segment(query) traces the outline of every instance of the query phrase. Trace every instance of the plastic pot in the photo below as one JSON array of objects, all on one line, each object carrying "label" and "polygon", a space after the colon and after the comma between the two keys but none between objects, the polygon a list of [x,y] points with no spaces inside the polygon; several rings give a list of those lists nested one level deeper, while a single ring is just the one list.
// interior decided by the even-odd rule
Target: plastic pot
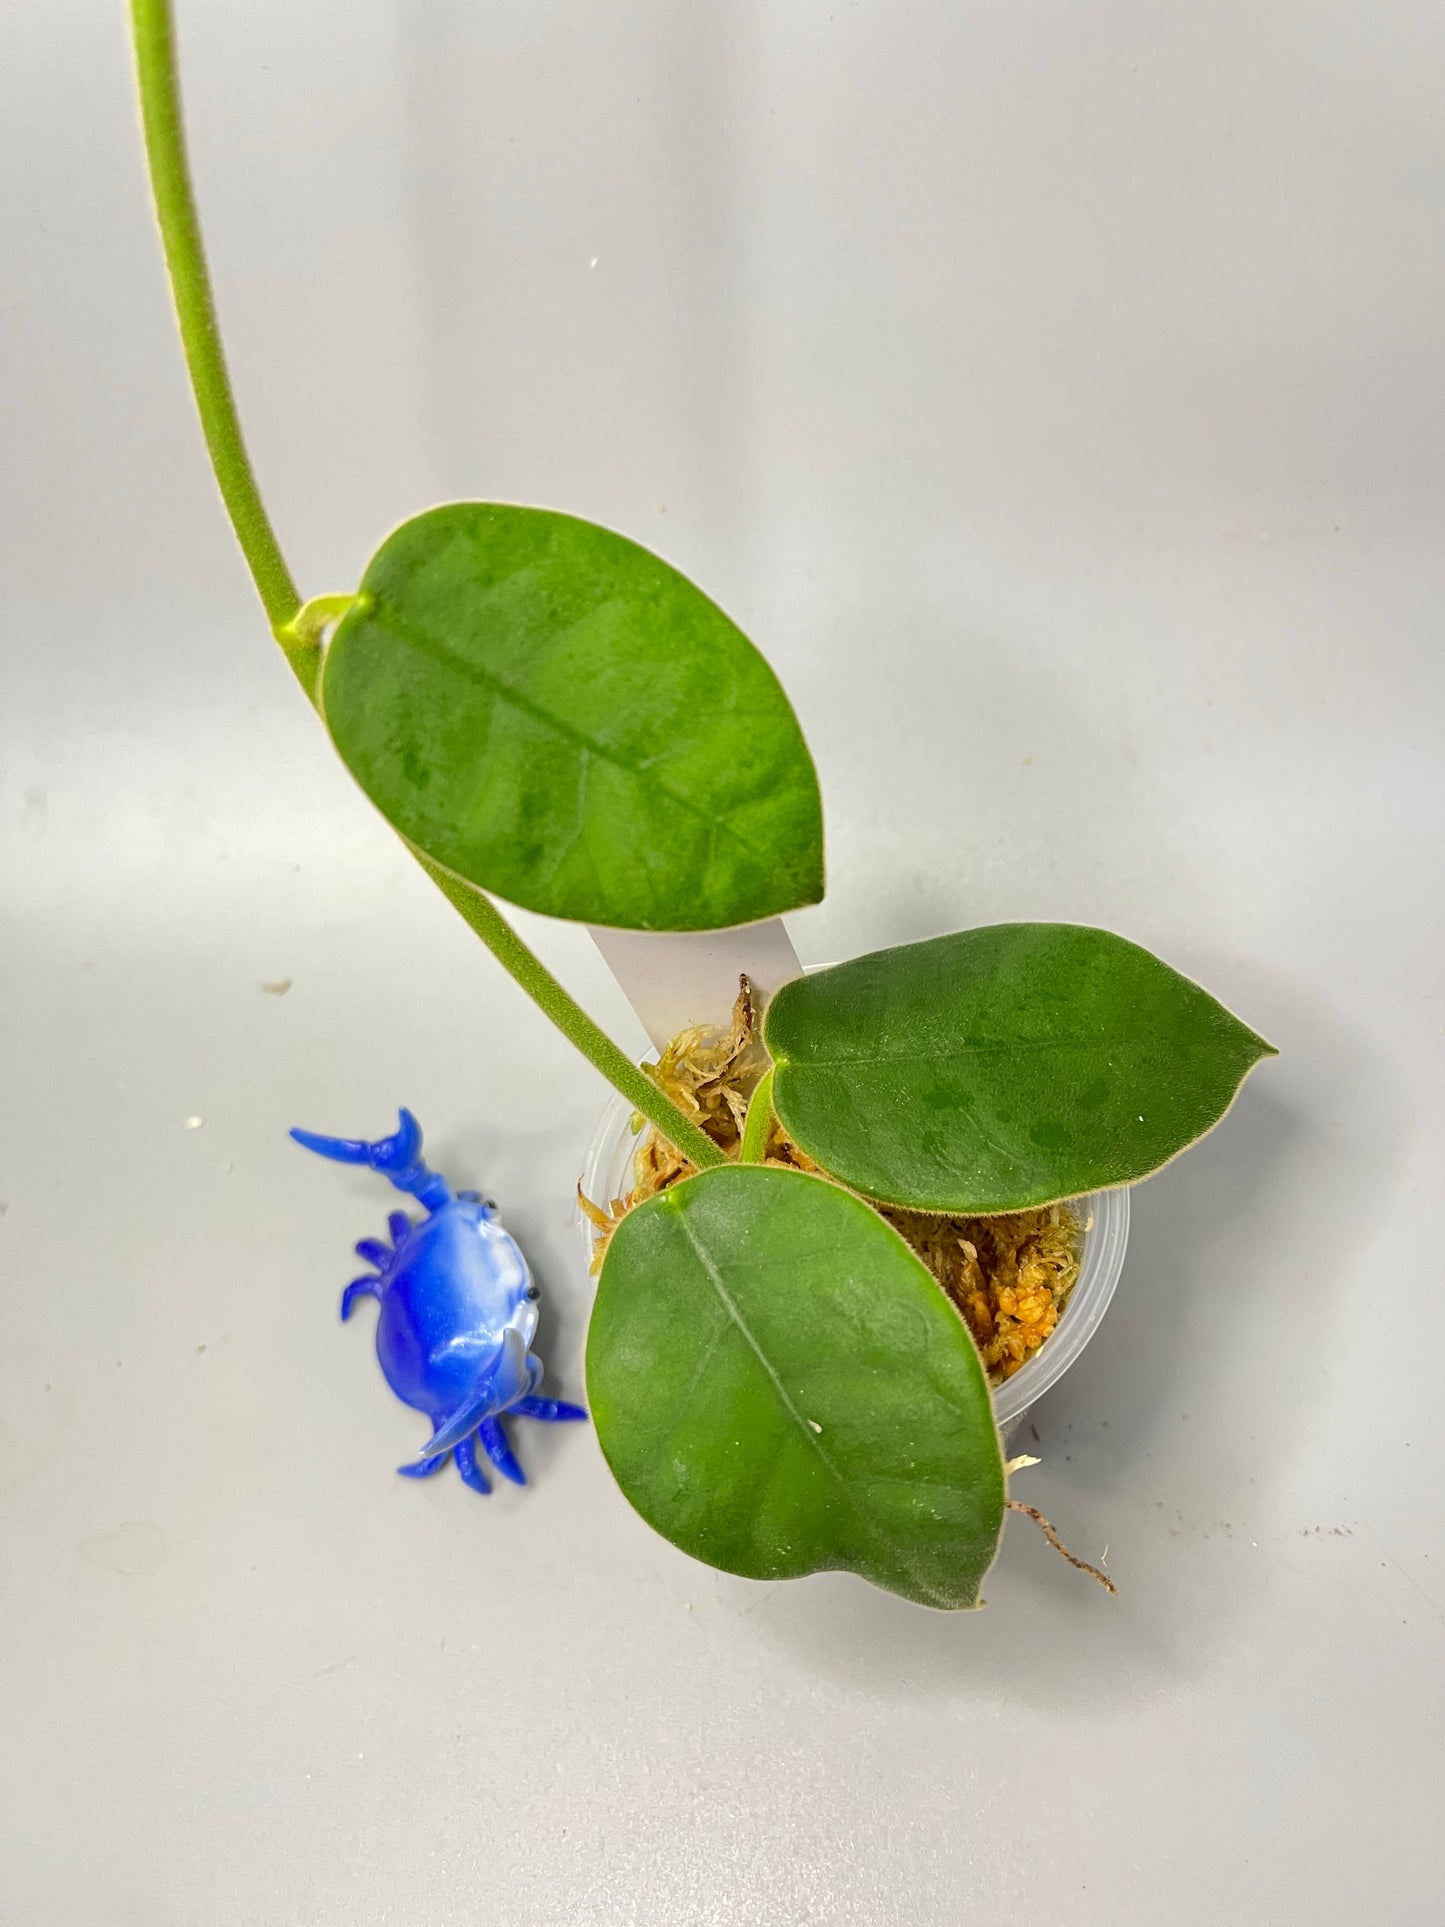
[{"label": "plastic pot", "polygon": [[[1118,1188],[1092,1194],[1074,1202],[1085,1224],[1080,1274],[1054,1331],[1020,1369],[993,1391],[995,1411],[1000,1429],[1008,1429],[1061,1378],[1083,1351],[1107,1310],[1123,1267],[1130,1217],[1129,1190]],[[602,1207],[632,1190],[631,1164],[641,1137],[632,1130],[633,1111],[619,1095],[604,1110],[588,1152],[583,1179],[583,1193]],[[598,1233],[579,1208],[578,1221],[586,1265],[590,1267]]]}]

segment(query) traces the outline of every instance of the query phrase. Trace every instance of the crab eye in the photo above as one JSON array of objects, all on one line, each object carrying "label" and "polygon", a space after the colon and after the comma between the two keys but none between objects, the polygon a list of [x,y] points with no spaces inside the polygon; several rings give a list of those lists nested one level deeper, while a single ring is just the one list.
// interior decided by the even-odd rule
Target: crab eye
[{"label": "crab eye", "polygon": [[491,1213],[496,1213],[499,1208],[496,1201],[488,1199],[483,1201],[485,1209]]},{"label": "crab eye", "polygon": [[528,1285],[525,1296],[530,1300],[535,1301],[541,1297],[540,1287],[534,1282]]}]

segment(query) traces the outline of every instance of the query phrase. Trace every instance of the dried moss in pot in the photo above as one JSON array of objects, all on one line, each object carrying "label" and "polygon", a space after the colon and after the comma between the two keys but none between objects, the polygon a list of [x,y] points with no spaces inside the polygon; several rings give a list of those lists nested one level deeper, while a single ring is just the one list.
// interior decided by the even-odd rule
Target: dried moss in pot
[{"label": "dried moss in pot", "polygon": [[[889,1206],[878,1207],[936,1278],[966,1320],[993,1386],[1012,1376],[1052,1335],[1079,1274],[1085,1224],[1073,1205],[1057,1204],[1012,1214],[989,1216],[927,1213]],[[758,1034],[754,995],[745,977],[727,1026],[695,1026],[678,1033],[648,1072],[667,1097],[692,1117],[730,1159],[739,1156],[749,1109],[770,1061]],[[627,1212],[697,1171],[655,1128],[635,1120],[640,1136],[633,1163],[634,1184],[623,1198],[597,1202],[578,1192],[583,1211],[598,1231],[591,1269],[600,1271],[609,1236]],[[828,1176],[791,1138],[774,1115],[768,1121],[764,1163]]]}]

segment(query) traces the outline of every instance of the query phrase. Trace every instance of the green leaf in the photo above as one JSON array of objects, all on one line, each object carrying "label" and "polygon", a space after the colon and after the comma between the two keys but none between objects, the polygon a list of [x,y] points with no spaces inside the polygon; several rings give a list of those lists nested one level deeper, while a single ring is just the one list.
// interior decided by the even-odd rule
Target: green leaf
[{"label": "green leaf", "polygon": [[765,1013],[764,1037],[775,1062],[773,1104],[784,1127],[807,1153],[841,1181],[881,1201],[935,1211],[1011,1212],[1144,1178],[1209,1130],[1228,1109],[1247,1070],[1274,1050],[1207,993],[1137,945],[1104,931],[1071,925],[1010,923],[870,954],[789,983]]},{"label": "green leaf", "polygon": [[626,1497],[656,1530],[692,1556],[731,1573],[768,1580],[844,1568],[920,1604],[943,1608],[971,1607],[996,1552],[1004,1513],[1005,1481],[989,1392],[980,1358],[964,1323],[919,1258],[869,1206],[827,1181],[775,1166],[730,1166],[691,1177],[632,1210],[614,1233],[605,1258],[586,1348],[589,1400],[603,1452]]},{"label": "green leaf", "polygon": [[325,660],[321,703],[335,743],[356,780],[393,824],[438,864],[520,906],[559,917],[636,929],[701,930],[756,920],[820,899],[823,891],[821,809],[815,769],[788,701],[767,663],[735,625],[676,570],[625,538],[570,516],[510,505],[463,503],[433,509],[398,528],[367,566],[360,599],[338,626]]}]

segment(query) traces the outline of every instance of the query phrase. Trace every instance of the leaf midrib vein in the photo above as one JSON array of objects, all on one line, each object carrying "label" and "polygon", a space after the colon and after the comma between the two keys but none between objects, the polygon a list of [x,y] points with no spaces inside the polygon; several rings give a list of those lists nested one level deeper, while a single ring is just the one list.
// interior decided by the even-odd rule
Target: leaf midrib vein
[{"label": "leaf midrib vein", "polygon": [[982,1056],[1120,1047],[1124,1040],[1110,1037],[1059,1037],[1054,1039],[1021,1040],[1014,1042],[986,1042],[899,1051],[874,1048],[867,1054],[821,1057],[811,1054],[787,1058],[786,1068],[795,1070],[835,1068],[875,1064],[903,1064],[924,1061],[937,1063]]},{"label": "leaf midrib vein", "polygon": [[493,691],[498,698],[560,737],[642,783],[701,821],[711,834],[724,833],[758,862],[768,862],[766,854],[747,841],[726,815],[714,814],[652,774],[651,770],[632,763],[525,696],[483,666],[458,655],[432,635],[413,626],[385,605],[378,603],[369,611],[368,619],[463,678]]},{"label": "leaf midrib vein", "polygon": [[797,1427],[799,1434],[814,1452],[840,1490],[849,1511],[865,1535],[903,1566],[921,1589],[932,1596],[945,1597],[922,1573],[909,1549],[897,1543],[859,1508],[852,1482],[835,1465],[808,1421],[798,1410],[726,1286],[716,1264],[694,1234],[684,1213],[677,1218],[684,1236],[724,1308],[768,1378],[784,1408]]}]

